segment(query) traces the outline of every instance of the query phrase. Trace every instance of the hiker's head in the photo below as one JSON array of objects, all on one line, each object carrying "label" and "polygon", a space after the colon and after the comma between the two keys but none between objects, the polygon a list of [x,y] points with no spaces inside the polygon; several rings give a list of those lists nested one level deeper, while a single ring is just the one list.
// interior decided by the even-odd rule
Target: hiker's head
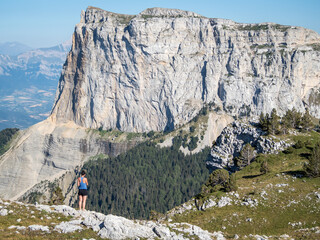
[{"label": "hiker's head", "polygon": [[84,170],[82,170],[81,173],[82,176],[86,175],[86,171]]}]

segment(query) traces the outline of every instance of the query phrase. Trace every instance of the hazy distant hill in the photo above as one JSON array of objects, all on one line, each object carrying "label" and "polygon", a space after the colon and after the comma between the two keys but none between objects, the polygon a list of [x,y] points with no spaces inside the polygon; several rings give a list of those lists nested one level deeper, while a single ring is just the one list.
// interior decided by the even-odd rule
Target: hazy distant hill
[{"label": "hazy distant hill", "polygon": [[[69,41],[60,45],[48,48],[44,48],[31,50],[22,44],[17,43],[5,44],[0,45],[0,53],[9,53],[0,55],[0,129],[11,127],[25,128],[46,118],[52,107],[53,102],[57,85],[61,72],[63,63],[65,62],[67,52],[69,51],[71,45]],[[12,56],[14,52],[10,46],[17,46],[18,52],[28,49],[28,51]],[[9,46],[5,51],[5,46]]]},{"label": "hazy distant hill", "polygon": [[15,56],[22,53],[32,50],[32,48],[28,46],[18,42],[6,42],[4,43],[0,43],[0,54],[8,55],[11,56]]}]

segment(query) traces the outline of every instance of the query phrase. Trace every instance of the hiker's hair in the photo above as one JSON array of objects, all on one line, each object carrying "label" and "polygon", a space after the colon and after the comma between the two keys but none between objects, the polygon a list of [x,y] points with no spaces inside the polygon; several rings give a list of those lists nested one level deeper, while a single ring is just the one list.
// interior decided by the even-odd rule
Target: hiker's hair
[{"label": "hiker's hair", "polygon": [[85,175],[86,173],[85,169],[84,171],[83,169],[81,172],[81,175]]}]

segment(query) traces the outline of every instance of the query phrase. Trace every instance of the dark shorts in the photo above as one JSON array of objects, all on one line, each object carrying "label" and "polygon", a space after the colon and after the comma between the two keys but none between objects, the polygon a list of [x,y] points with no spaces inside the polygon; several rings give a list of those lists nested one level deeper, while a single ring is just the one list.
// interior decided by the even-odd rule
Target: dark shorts
[{"label": "dark shorts", "polygon": [[79,189],[78,195],[85,196],[89,195],[88,194],[88,193],[87,189]]}]

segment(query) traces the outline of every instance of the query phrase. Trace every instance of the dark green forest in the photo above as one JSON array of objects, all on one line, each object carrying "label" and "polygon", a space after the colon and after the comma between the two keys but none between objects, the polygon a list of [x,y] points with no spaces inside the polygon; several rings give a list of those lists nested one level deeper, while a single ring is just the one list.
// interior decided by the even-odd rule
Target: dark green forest
[{"label": "dark green forest", "polygon": [[20,130],[16,128],[8,128],[1,131],[0,132],[0,156],[8,150],[8,144],[16,132]]},{"label": "dark green forest", "polygon": [[87,202],[87,208],[107,214],[111,213],[129,218],[149,218],[151,210],[164,213],[170,209],[185,202],[195,195],[200,192],[202,184],[208,179],[209,173],[205,163],[210,152],[210,148],[205,148],[201,153],[190,155],[184,155],[179,149],[181,141],[174,141],[173,147],[158,148],[155,143],[146,142],[141,144],[125,153],[113,158],[102,159],[86,163],[83,168],[87,170],[87,174],[89,185],[89,194]]}]

